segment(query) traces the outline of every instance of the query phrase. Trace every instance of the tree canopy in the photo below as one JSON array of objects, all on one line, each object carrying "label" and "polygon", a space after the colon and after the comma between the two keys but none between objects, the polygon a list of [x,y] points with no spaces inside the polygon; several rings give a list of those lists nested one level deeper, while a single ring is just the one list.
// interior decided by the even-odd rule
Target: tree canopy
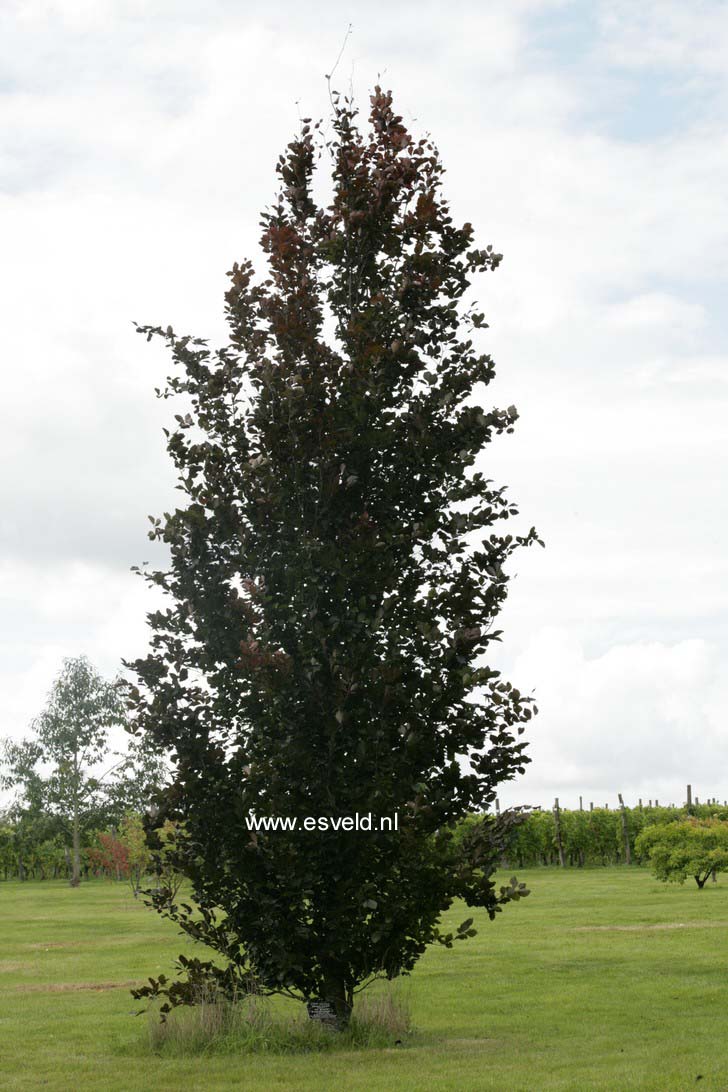
[{"label": "tree canopy", "polygon": [[[197,911],[158,898],[157,907],[227,958],[226,979],[253,979],[260,989],[329,1000],[345,1020],[355,992],[374,977],[408,972],[430,942],[441,939],[437,920],[456,897],[494,913],[524,891],[517,883],[497,891],[492,876],[509,816],[480,824],[473,836],[455,845],[449,829],[461,815],[492,803],[497,785],[522,771],[526,759],[521,735],[533,709],[531,701],[484,662],[507,591],[506,564],[516,547],[538,541],[535,530],[519,536],[496,531],[517,509],[475,463],[491,439],[514,429],[517,411],[483,407],[495,364],[476,343],[485,318],[466,296],[474,274],[496,270],[502,258],[492,247],[475,248],[472,225],[455,226],[442,190],[443,164],[430,138],[413,139],[394,110],[390,93],[375,88],[367,127],[350,101],[335,96],[328,134],[307,119],[278,162],[279,195],[263,216],[261,244],[268,272],[258,277],[250,260],[233,266],[225,302],[231,343],[213,351],[204,340],[161,327],[139,326],[140,334],[165,340],[175,365],[160,396],[181,402],[167,441],[185,503],[153,522],[150,536],[169,545],[170,568],[143,574],[167,593],[168,607],[151,614],[152,652],[132,665],[138,679],[132,697],[138,731],[173,756],[174,782],[158,801],[156,824],[169,817],[182,823],[177,862],[190,879]],[[342,816],[398,816],[398,831],[255,831],[249,816]],[[329,204],[315,199],[314,175],[319,159],[330,167]]]}]

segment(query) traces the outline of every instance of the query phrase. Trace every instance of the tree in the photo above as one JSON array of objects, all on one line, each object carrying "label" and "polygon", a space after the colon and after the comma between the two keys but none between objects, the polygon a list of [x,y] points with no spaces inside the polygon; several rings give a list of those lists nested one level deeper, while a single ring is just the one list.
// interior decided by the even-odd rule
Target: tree
[{"label": "tree", "polygon": [[157,887],[160,892],[163,888],[166,895],[173,903],[184,881],[184,876],[179,873],[175,867],[177,839],[181,836],[178,825],[167,819],[155,832],[155,843],[157,847],[153,856],[155,869],[157,876]]},{"label": "tree", "polygon": [[110,831],[104,832],[98,831],[95,836],[93,844],[87,847],[85,853],[90,866],[96,872],[102,871],[113,880],[130,879],[130,866],[128,849],[116,833]]},{"label": "tree", "polygon": [[[204,340],[149,325],[137,328],[148,339],[163,338],[175,366],[159,396],[182,401],[167,443],[186,503],[152,522],[151,537],[169,545],[170,568],[143,574],[167,593],[169,608],[151,614],[152,652],[132,665],[138,681],[131,693],[138,731],[171,753],[176,771],[154,821],[179,820],[178,865],[190,879],[199,914],[159,898],[156,906],[227,959],[226,983],[254,978],[259,989],[327,1000],[345,1023],[356,991],[375,978],[408,972],[430,942],[442,939],[437,920],[456,897],[493,915],[523,887],[494,888],[495,846],[510,818],[482,825],[463,856],[452,841],[452,823],[493,801],[495,785],[520,773],[526,760],[521,737],[532,703],[483,662],[507,588],[506,562],[516,547],[538,541],[534,529],[522,537],[494,532],[517,509],[474,464],[486,443],[515,426],[517,410],[483,409],[481,402],[495,365],[472,341],[485,319],[465,297],[474,273],[497,269],[502,257],[490,247],[475,249],[471,224],[456,228],[441,190],[443,166],[430,139],[413,140],[392,108],[391,94],[374,90],[368,133],[361,131],[353,104],[334,96],[329,141],[307,119],[279,161],[280,195],[261,220],[268,276],[256,279],[252,263],[234,264],[225,301],[231,343],[213,352]],[[399,817],[399,831],[254,831],[249,816],[344,818],[369,814]],[[314,199],[313,178],[318,152],[329,157],[333,193],[327,207]]]},{"label": "tree", "polygon": [[130,813],[123,818],[119,831],[119,839],[126,851],[128,863],[128,877],[135,899],[139,893],[143,878],[151,869],[153,857],[148,845],[142,820],[138,814]]},{"label": "tree", "polygon": [[728,870],[728,822],[718,819],[688,819],[684,821],[655,824],[644,829],[637,838],[635,847],[638,854],[649,859],[654,874],[658,879],[683,884],[689,875],[694,878],[700,890],[710,876]]},{"label": "tree", "polygon": [[[16,815],[56,817],[70,837],[72,845],[71,886],[78,886],[80,878],[82,828],[101,824],[119,796],[136,795],[145,783],[142,772],[158,786],[160,779],[152,777],[153,771],[159,772],[159,758],[145,764],[137,761],[139,748],[116,762],[112,768],[99,776],[93,770],[111,754],[108,738],[109,729],[127,725],[124,697],[117,684],[104,680],[85,657],[67,658],[52,688],[45,709],[33,723],[34,739],[17,742],[7,739],[4,744],[5,774],[2,779],[3,788],[21,787],[21,800],[16,805]],[[120,776],[108,795],[103,780],[113,769]],[[125,795],[119,788],[125,785],[128,791]]]},{"label": "tree", "polygon": [[88,816],[98,828],[109,827],[118,828],[128,814],[142,814],[149,806],[153,795],[164,783],[168,775],[168,768],[164,759],[154,753],[140,741],[130,737],[124,752],[113,752],[112,756],[118,760],[110,769],[106,778],[100,782],[93,815]]}]

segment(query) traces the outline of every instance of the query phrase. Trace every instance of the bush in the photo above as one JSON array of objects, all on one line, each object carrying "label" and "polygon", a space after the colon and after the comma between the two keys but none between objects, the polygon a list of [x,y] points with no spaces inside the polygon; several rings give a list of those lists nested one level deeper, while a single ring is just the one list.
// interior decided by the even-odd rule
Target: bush
[{"label": "bush", "polygon": [[690,818],[685,820],[656,824],[646,828],[637,838],[636,849],[639,856],[648,858],[655,876],[662,881],[684,883],[688,876],[693,876],[699,888],[703,887],[709,876],[728,869],[728,822],[721,819],[702,819]]}]

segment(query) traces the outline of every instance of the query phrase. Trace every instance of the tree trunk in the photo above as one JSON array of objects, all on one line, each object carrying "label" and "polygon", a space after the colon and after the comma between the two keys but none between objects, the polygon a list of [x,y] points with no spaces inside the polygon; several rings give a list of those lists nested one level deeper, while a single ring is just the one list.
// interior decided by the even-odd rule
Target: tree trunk
[{"label": "tree trunk", "polygon": [[335,1015],[335,1026],[337,1030],[343,1030],[348,1026],[353,1006],[353,995],[352,990],[348,988],[347,983],[341,975],[331,971],[325,977],[321,994],[321,1000],[328,1003],[331,1007]]},{"label": "tree trunk", "polygon": [[625,861],[626,865],[631,865],[631,854],[628,825],[626,811],[622,795],[620,792],[618,796],[620,807]]},{"label": "tree trunk", "polygon": [[75,803],[73,815],[73,825],[72,834],[73,838],[72,859],[72,873],[69,886],[76,887],[80,885],[80,834],[78,808]]},{"label": "tree trunk", "polygon": [[556,843],[558,852],[559,864],[562,868],[565,867],[565,857],[561,833],[559,800],[556,797],[553,811],[555,822],[555,829]]}]

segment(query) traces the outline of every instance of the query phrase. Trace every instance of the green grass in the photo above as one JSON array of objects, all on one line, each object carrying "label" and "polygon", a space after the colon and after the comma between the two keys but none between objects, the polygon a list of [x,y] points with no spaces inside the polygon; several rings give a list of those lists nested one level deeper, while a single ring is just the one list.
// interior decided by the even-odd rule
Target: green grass
[{"label": "green grass", "polygon": [[[509,908],[492,924],[476,910],[477,937],[450,950],[429,950],[405,988],[417,1033],[405,1044],[298,1054],[213,1052],[197,1055],[154,1052],[146,1016],[131,1016],[139,1006],[129,995],[129,986],[163,970],[169,974],[175,954],[190,948],[169,924],[134,900],[126,887],[95,882],[74,891],[62,883],[0,883],[0,1089],[117,1089],[129,1092],[156,1090],[360,1090],[370,1092],[477,1092],[488,1089],[530,1092],[553,1089],[676,1092],[692,1088],[728,1091],[728,884],[677,887],[661,885],[642,869],[534,870],[521,875],[533,890],[530,898]],[[455,925],[471,913],[458,906],[447,918]]]}]

